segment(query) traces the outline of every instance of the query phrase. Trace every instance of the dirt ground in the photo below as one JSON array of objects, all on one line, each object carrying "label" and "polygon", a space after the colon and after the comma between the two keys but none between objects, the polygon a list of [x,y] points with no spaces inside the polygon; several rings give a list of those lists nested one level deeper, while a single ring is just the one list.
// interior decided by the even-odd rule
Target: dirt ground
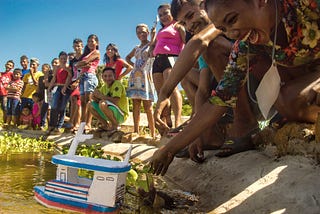
[{"label": "dirt ground", "polygon": [[292,214],[309,213],[320,213],[320,189],[319,144],[315,141],[314,130],[314,125],[306,124],[297,124],[288,124],[276,132],[266,130],[259,139],[260,143],[264,144],[261,149],[236,154],[226,158],[218,158],[214,156],[217,151],[210,151],[206,153],[207,161],[202,164],[198,164],[186,159],[175,159],[171,165],[165,177],[169,183],[180,186],[183,190],[199,195],[200,200],[198,206],[206,213],[233,213],[237,214],[242,213],[288,213]]},{"label": "dirt ground", "polygon": [[[318,128],[313,124],[300,124],[292,123],[285,126],[275,132],[273,129],[265,129],[256,139],[259,145],[259,149],[236,154],[226,158],[218,158],[213,155],[218,151],[209,151],[205,152],[206,160],[202,165],[187,159],[181,159],[175,158],[164,178],[170,187],[183,190],[199,196],[199,202],[195,205],[205,213],[232,213],[237,214],[258,213],[269,213],[278,214],[283,213],[298,214],[302,213],[313,214],[320,213],[320,157],[320,145],[317,134]],[[132,158],[136,158],[146,162],[151,158],[159,142],[155,142],[149,138],[140,137],[129,135],[115,135],[119,143],[115,143],[112,139],[107,139],[102,136],[89,141],[93,143],[99,142],[105,145],[104,150],[116,154],[125,154],[130,145],[134,144]],[[58,144],[70,143],[74,136],[67,134],[52,139]],[[129,121],[126,126],[132,126]],[[33,137],[36,132],[32,131]]]}]

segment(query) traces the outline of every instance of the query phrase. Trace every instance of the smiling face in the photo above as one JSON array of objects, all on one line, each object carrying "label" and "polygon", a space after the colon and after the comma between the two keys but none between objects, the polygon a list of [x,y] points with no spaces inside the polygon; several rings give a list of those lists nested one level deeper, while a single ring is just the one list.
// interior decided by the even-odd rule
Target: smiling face
[{"label": "smiling face", "polygon": [[57,68],[55,67],[59,66],[60,63],[58,58],[56,58],[52,60],[52,64],[51,62],[53,68]]},{"label": "smiling face", "polygon": [[194,35],[198,33],[207,26],[210,22],[210,21],[205,11],[203,9],[202,10],[198,4],[192,4],[189,2],[187,2],[182,5],[181,9],[177,15],[177,18],[180,23],[185,27],[187,31]]},{"label": "smiling face", "polygon": [[8,72],[12,70],[14,66],[14,64],[12,62],[8,61],[5,66],[6,70],[6,72]]},{"label": "smiling face", "polygon": [[115,54],[115,49],[110,45],[108,45],[106,49],[106,53],[109,58],[113,58],[113,57]]},{"label": "smiling face", "polygon": [[171,14],[170,7],[169,5],[166,5],[162,6],[162,7],[158,9],[158,14],[160,21],[164,26],[168,26],[173,20],[173,18]]},{"label": "smiling face", "polygon": [[36,72],[37,70],[39,65],[38,64],[38,63],[31,61],[30,64],[30,69],[32,72]]},{"label": "smiling face", "polygon": [[13,72],[13,77],[15,80],[20,79],[21,79],[22,73],[20,72],[22,71],[17,69],[16,71],[16,68]]},{"label": "smiling face", "polygon": [[73,46],[73,48],[76,53],[77,55],[78,53],[78,55],[82,53],[83,45],[83,43],[81,42],[77,42],[79,43],[74,43]]},{"label": "smiling face", "polygon": [[26,116],[30,114],[30,109],[26,107],[25,106],[22,110],[22,114]]},{"label": "smiling face", "polygon": [[67,54],[63,54],[59,56],[59,64],[62,65],[66,65],[68,61],[68,55]]},{"label": "smiling face", "polygon": [[147,27],[143,26],[138,26],[136,29],[136,33],[138,38],[141,42],[148,41],[148,39],[149,31]]},{"label": "smiling face", "polygon": [[24,58],[20,60],[20,63],[23,69],[26,70],[28,67],[29,62],[27,58]]},{"label": "smiling face", "polygon": [[91,36],[93,37],[89,37],[87,41],[87,45],[91,51],[95,50],[99,44],[98,45],[98,41],[95,37]]},{"label": "smiling face", "polygon": [[102,77],[103,81],[109,86],[111,86],[115,80],[115,74],[113,70],[105,69],[102,75]]},{"label": "smiling face", "polygon": [[228,38],[235,39],[247,40],[253,44],[267,44],[270,40],[270,32],[274,24],[272,26],[272,19],[269,17],[272,17],[272,13],[270,13],[270,7],[266,7],[267,4],[263,1],[259,0],[253,0],[249,1],[245,0],[239,0],[235,1],[227,0],[222,2],[218,0],[218,2],[209,0],[206,6],[207,12],[210,19],[215,25],[219,29],[223,31]]}]

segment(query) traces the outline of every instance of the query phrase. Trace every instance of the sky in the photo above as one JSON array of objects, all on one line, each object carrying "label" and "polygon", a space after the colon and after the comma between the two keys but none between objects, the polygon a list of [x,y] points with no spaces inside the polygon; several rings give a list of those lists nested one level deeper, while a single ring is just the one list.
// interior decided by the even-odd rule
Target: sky
[{"label": "sky", "polygon": [[[20,55],[26,55],[30,58],[35,57],[39,59],[41,64],[48,63],[62,51],[70,52],[73,51],[72,42],[74,38],[81,38],[85,46],[89,34],[96,34],[99,39],[99,48],[103,59],[106,47],[110,43],[114,43],[118,46],[121,57],[125,58],[128,53],[139,43],[135,33],[135,28],[137,24],[144,23],[151,27],[156,19],[157,9],[160,4],[172,2],[164,0],[0,0],[0,72],[4,71],[6,61],[10,59],[14,60],[15,66],[21,68],[20,63]],[[158,23],[157,30],[160,27]],[[103,63],[101,58],[100,64]]]}]

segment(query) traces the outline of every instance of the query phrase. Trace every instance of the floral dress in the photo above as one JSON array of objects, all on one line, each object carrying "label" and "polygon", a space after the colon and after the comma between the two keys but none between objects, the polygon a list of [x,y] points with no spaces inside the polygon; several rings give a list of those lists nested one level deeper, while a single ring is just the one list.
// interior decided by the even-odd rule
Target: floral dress
[{"label": "floral dress", "polygon": [[[283,15],[282,19],[287,35],[288,47],[283,47],[275,46],[275,54],[274,58],[277,64],[282,66],[291,67],[308,64],[320,58],[320,25],[319,0],[280,0],[281,4],[281,8],[279,8]],[[216,88],[216,94],[208,100],[213,104],[221,106],[228,106],[235,107],[239,91],[246,81],[247,72],[251,70],[255,58],[264,54],[268,55],[267,58],[272,56],[273,43],[270,41],[268,45],[254,45],[250,44],[246,41],[241,41],[239,40],[235,42],[230,55],[228,64],[224,72],[224,76]],[[250,54],[250,68],[248,64],[248,54]]]},{"label": "floral dress", "polygon": [[144,45],[146,46],[141,47],[137,46],[135,49],[135,59],[136,59],[133,70],[131,71],[128,84],[127,92],[127,96],[130,98],[134,99],[149,100],[153,101],[154,100],[153,89],[152,84],[153,84],[150,73],[152,68],[152,58],[149,58],[148,52],[149,46],[149,44]]}]

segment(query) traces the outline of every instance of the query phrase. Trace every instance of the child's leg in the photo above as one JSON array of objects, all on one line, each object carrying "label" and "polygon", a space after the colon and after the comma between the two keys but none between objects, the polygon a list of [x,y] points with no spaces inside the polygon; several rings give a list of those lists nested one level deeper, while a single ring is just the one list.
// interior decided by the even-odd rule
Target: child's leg
[{"label": "child's leg", "polygon": [[7,114],[6,121],[3,122],[6,123],[8,125],[12,124],[11,123],[11,116],[13,112],[13,105],[12,107],[13,102],[12,102],[13,100],[9,98],[8,100],[7,98],[7,105],[6,103],[7,109]]},{"label": "child's leg", "polygon": [[3,123],[6,123],[7,119],[7,97],[5,96],[0,96],[1,103],[0,104],[1,104],[1,108],[3,112]]},{"label": "child's leg", "polygon": [[12,116],[11,115],[7,115],[6,122],[7,125],[11,125]]},{"label": "child's leg", "polygon": [[18,116],[12,116],[13,124],[14,126],[18,126]]},{"label": "child's leg", "polygon": [[48,109],[48,103],[44,102],[43,103],[41,107],[41,112],[40,116],[41,114],[41,119],[40,126],[43,127],[45,126],[46,122],[47,115]]}]

